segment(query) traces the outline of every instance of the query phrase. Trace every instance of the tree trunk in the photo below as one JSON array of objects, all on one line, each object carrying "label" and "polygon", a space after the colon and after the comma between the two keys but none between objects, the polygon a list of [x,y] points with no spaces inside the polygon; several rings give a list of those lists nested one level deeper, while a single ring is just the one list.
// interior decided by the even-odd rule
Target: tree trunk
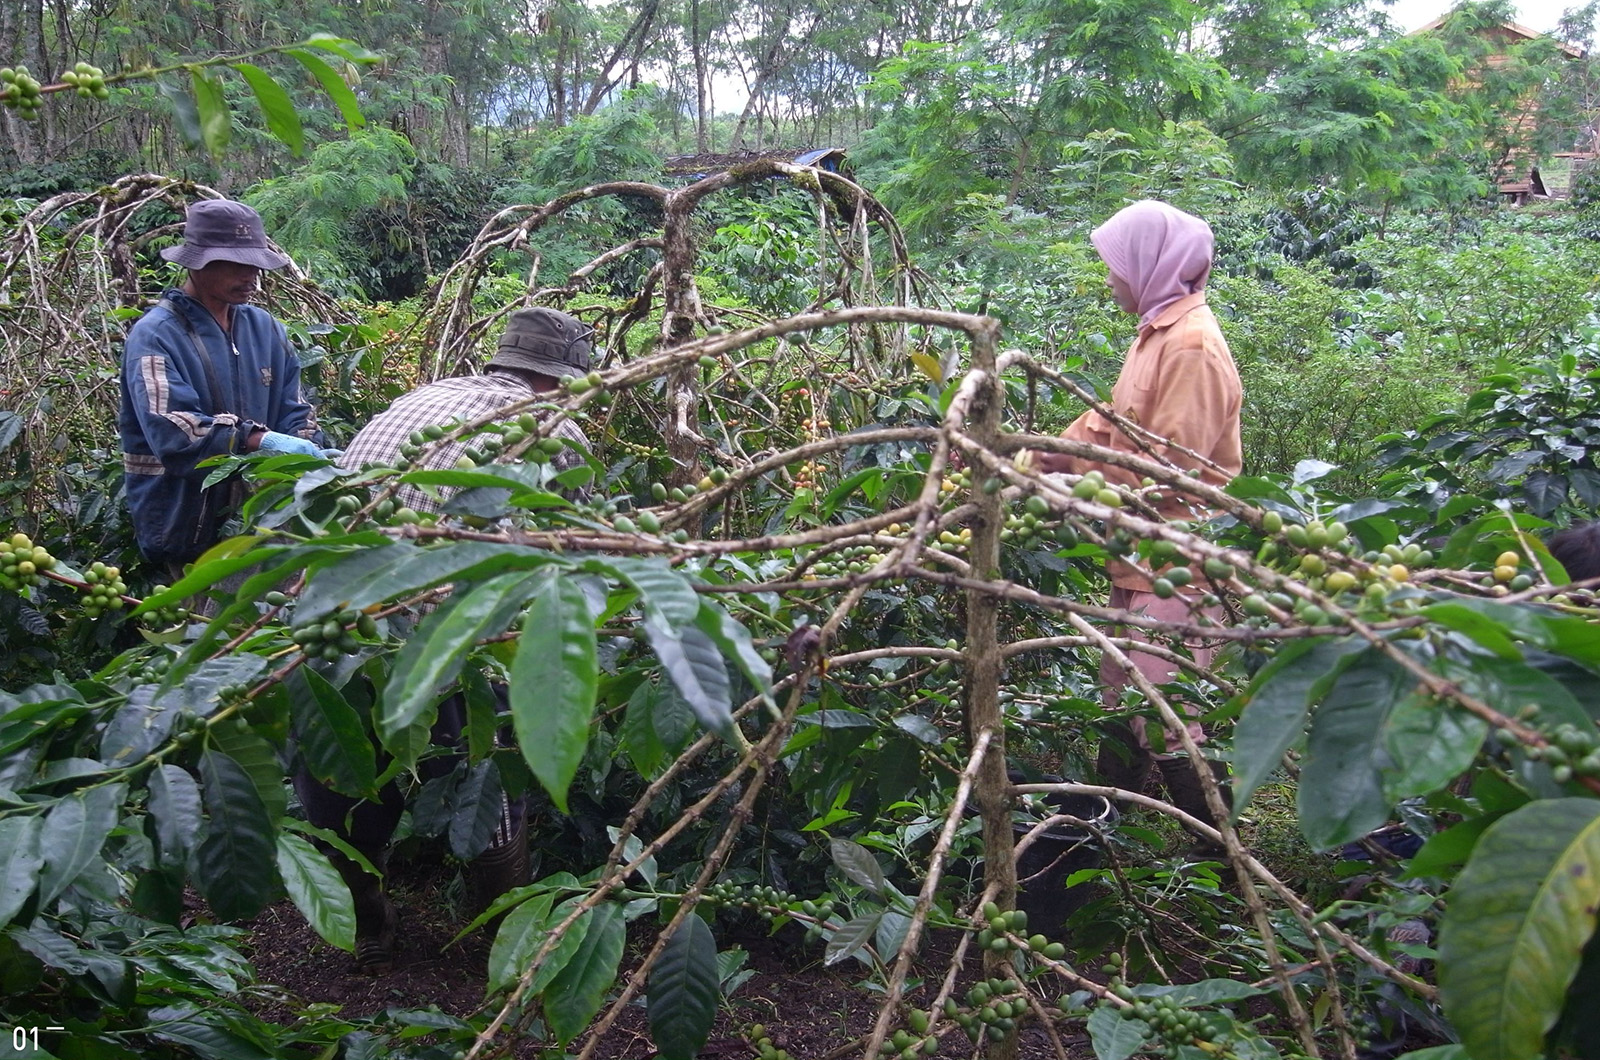
[{"label": "tree trunk", "polygon": [[628,68],[624,67],[624,73],[614,78],[610,74],[632,46],[633,56],[631,67],[636,78],[641,53],[659,8],[659,0],[645,0],[644,4],[622,39],[596,74],[590,94],[583,106],[582,113],[586,115],[593,114],[609,91],[620,83]]},{"label": "tree trunk", "polygon": [[564,22],[557,26],[557,51],[552,67],[551,84],[552,122],[557,127],[565,126],[567,119],[566,65],[568,45],[570,38],[568,30]]},{"label": "tree trunk", "polygon": [[[30,0],[23,5],[21,34],[13,39],[19,40],[18,58],[30,67],[30,73],[43,83],[49,80],[43,38],[43,0]],[[47,103],[41,110],[41,119],[37,121],[20,120],[12,108],[5,108],[6,120],[13,148],[20,162],[27,165],[40,165],[44,159],[40,126],[51,110],[53,104]]]},{"label": "tree trunk", "polygon": [[[972,590],[966,594],[967,622],[965,653],[965,694],[969,741],[986,730],[993,732],[974,784],[974,801],[981,815],[986,888],[1002,910],[1014,909],[1017,884],[1011,811],[1013,799],[1006,761],[1004,715],[998,696],[1002,663],[998,638],[999,595]],[[998,378],[996,352],[999,325],[995,323],[972,338],[972,369],[988,376],[975,393],[967,428],[974,440],[987,447],[995,446],[999,440],[1004,391]],[[986,580],[1000,576],[1000,532],[1004,519],[1000,495],[974,488],[969,496],[978,511],[972,520],[971,569],[972,577]],[[1009,978],[1016,973],[1010,956],[989,951],[984,954],[985,975]],[[990,1060],[1014,1060],[1019,1050],[1014,1031],[1000,1041],[987,1043],[985,1055]]]},{"label": "tree trunk", "polygon": [[803,51],[809,44],[821,21],[821,15],[814,12],[811,24],[792,48],[785,48],[791,15],[785,11],[758,63],[755,80],[750,87],[749,95],[734,130],[729,150],[736,150],[744,145],[744,133],[747,122],[756,109],[770,80],[788,66],[793,56]]},{"label": "tree trunk", "polygon": [[[680,190],[667,197],[664,205],[662,283],[664,306],[659,349],[667,350],[693,339],[696,321],[700,314],[698,294],[694,279],[695,253],[691,220],[693,202]],[[698,481],[700,456],[698,368],[691,362],[673,368],[667,378],[664,436],[669,455],[674,462],[673,484]]]},{"label": "tree trunk", "polygon": [[1020,193],[1025,173],[1030,161],[1031,147],[1031,140],[1025,134],[1021,139],[1005,204],[1010,207],[1015,204]]},{"label": "tree trunk", "polygon": [[697,152],[703,154],[708,151],[708,90],[709,84],[700,25],[700,0],[691,0],[691,46],[696,79],[697,106],[696,111],[696,134]]}]

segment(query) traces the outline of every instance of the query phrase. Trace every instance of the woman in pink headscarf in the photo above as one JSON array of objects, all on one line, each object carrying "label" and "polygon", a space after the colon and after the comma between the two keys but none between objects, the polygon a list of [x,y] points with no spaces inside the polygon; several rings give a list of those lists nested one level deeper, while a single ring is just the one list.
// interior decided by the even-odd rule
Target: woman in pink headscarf
[{"label": "woman in pink headscarf", "polygon": [[[1204,221],[1159,201],[1145,200],[1124,208],[1091,233],[1092,244],[1109,269],[1109,284],[1119,307],[1139,316],[1139,331],[1112,392],[1113,411],[1166,442],[1137,444],[1109,419],[1094,411],[1086,412],[1063,432],[1063,437],[1115,450],[1159,457],[1181,467],[1198,470],[1201,480],[1220,487],[1241,470],[1240,410],[1243,398],[1235,364],[1204,294],[1215,245],[1211,229]],[[1133,718],[1130,725],[1114,723],[1102,741],[1098,769],[1110,784],[1140,791],[1153,765],[1158,765],[1175,805],[1208,823],[1214,823],[1190,763],[1166,753],[1152,753],[1144,718]],[[1166,621],[1192,622],[1199,613],[1195,588],[1165,600],[1151,593],[1149,577],[1127,563],[1112,562],[1112,607]],[[1078,457],[1040,452],[1034,455],[1041,471],[1079,474],[1098,469],[1110,484],[1138,485],[1140,474]],[[1130,652],[1130,661],[1157,686],[1171,680],[1177,666],[1155,656]],[[1129,678],[1119,666],[1103,662],[1101,674],[1107,708],[1115,710]],[[1170,490],[1160,509],[1169,518],[1190,518],[1194,513]],[[1208,663],[1215,649],[1191,644],[1191,654],[1200,665]],[[1198,743],[1206,738],[1196,722],[1187,727]]]}]

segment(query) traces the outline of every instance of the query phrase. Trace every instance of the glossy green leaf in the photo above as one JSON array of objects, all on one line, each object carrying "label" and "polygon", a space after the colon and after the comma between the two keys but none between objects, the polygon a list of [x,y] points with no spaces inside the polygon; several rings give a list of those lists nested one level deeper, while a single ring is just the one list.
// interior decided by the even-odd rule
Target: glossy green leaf
[{"label": "glossy green leaf", "polygon": [[669,757],[674,757],[686,747],[694,737],[696,720],[694,712],[676,686],[670,680],[655,684],[655,695],[652,703],[651,722],[657,737]]},{"label": "glossy green leaf", "polygon": [[197,67],[190,67],[191,86],[195,100],[202,142],[213,158],[221,158],[225,153],[231,139],[232,127],[231,113],[225,98],[221,83]]},{"label": "glossy green leaf", "polygon": [[1368,655],[1339,675],[1314,714],[1300,773],[1297,801],[1302,833],[1315,849],[1324,850],[1352,841],[1385,823],[1391,805],[1383,791],[1383,771],[1390,763],[1381,741],[1389,713],[1417,686],[1417,678],[1382,656]]},{"label": "glossy green leaf", "polygon": [[942,742],[942,733],[930,720],[918,714],[901,714],[892,719],[895,727],[906,733],[923,745],[933,747],[939,746]]},{"label": "glossy green leaf", "polygon": [[226,921],[252,918],[278,895],[274,827],[248,770],[236,760],[221,752],[210,748],[201,755],[204,801],[210,818],[195,854],[195,883],[219,918]]},{"label": "glossy green leaf", "polygon": [[874,944],[877,952],[886,961],[892,960],[906,939],[911,925],[911,917],[892,908],[882,911],[879,923],[874,934]]},{"label": "glossy green leaf", "polygon": [[1542,1054],[1545,1034],[1556,1022],[1579,964],[1583,947],[1594,931],[1600,898],[1600,800],[1570,798],[1537,801],[1505,816],[1484,833],[1448,896],[1440,937],[1439,987],[1442,1006],[1473,1060],[1522,1060]]},{"label": "glossy green leaf", "polygon": [[452,854],[463,860],[470,860],[486,850],[501,815],[504,799],[499,770],[494,760],[490,758],[473,763],[466,771],[455,791],[448,835]]},{"label": "glossy green leaf", "polygon": [[386,1011],[386,1016],[401,1027],[424,1029],[428,1031],[475,1032],[476,1028],[462,1020],[441,1011],[435,1005],[425,1009],[413,1009],[398,1011],[392,1008]]},{"label": "glossy green leaf", "polygon": [[411,594],[447,582],[467,581],[512,569],[529,569],[552,561],[553,556],[540,550],[478,542],[462,542],[424,549],[405,542],[374,548],[360,548],[338,558],[336,562],[317,571],[297,603],[296,616],[300,622],[323,618],[341,608],[363,609],[373,604]]},{"label": "glossy green leaf", "polygon": [[[1592,664],[1600,663],[1600,637],[1594,636],[1594,627],[1582,618],[1564,615],[1531,606],[1470,597],[1460,597],[1448,605],[1435,605],[1469,610],[1498,624],[1511,636],[1555,653]],[[1434,607],[1423,608],[1424,615],[1430,613]]]},{"label": "glossy green leaf", "polygon": [[392,1054],[386,1046],[384,1040],[366,1031],[353,1031],[340,1038],[340,1045],[342,1049],[341,1060],[384,1060]]},{"label": "glossy green leaf", "polygon": [[356,924],[354,904],[349,888],[325,855],[300,836],[285,832],[276,837],[276,863],[289,897],[318,935],[330,944],[347,952],[354,952]]},{"label": "glossy green leaf", "polygon": [[[253,547],[241,554],[197,561],[187,574],[164,592],[147,596],[129,615],[137,616],[155,609],[175,606],[203,592],[224,579],[243,570],[259,566],[269,559],[291,551],[288,546],[272,545]],[[233,538],[216,546],[212,552],[243,542],[252,542],[259,539]]]},{"label": "glossy green leaf", "polygon": [[501,990],[518,979],[543,940],[550,912],[556,898],[550,893],[537,894],[518,905],[507,914],[497,930],[491,949],[488,966],[488,988],[491,993]]},{"label": "glossy green leaf", "polygon": [[175,765],[164,764],[151,771],[147,781],[148,793],[147,808],[154,826],[158,864],[163,870],[178,871],[185,866],[202,824],[202,801],[199,786],[187,771]]},{"label": "glossy green leaf", "polygon": [[[1543,670],[1519,661],[1479,655],[1467,657],[1448,650],[1436,660],[1439,672],[1471,695],[1488,703],[1502,705],[1506,711],[1513,714],[1528,704],[1538,704],[1544,723],[1553,727],[1563,722],[1581,726],[1589,721],[1587,714],[1567,686]],[[1600,684],[1600,677],[1593,677],[1593,681]]]},{"label": "glossy green leaf", "polygon": [[529,607],[513,666],[509,688],[512,717],[521,752],[531,770],[562,814],[567,812],[567,791],[584,757],[596,704],[598,669],[596,633],[588,602],[578,582],[570,578],[550,578]]},{"label": "glossy green leaf", "polygon": [[56,727],[69,724],[88,712],[88,706],[76,691],[67,686],[33,686],[20,696],[0,695],[0,755],[6,754],[24,745],[35,743],[45,733]]},{"label": "glossy green leaf", "polygon": [[490,464],[472,469],[421,469],[404,473],[397,481],[407,484],[443,486],[465,489],[474,488],[522,489],[530,491],[539,490],[542,485],[542,475],[535,465],[519,464]]},{"label": "glossy green leaf", "polygon": [[273,746],[247,726],[225,724],[211,726],[207,731],[207,739],[211,747],[219,750],[245,771],[270,822],[275,826],[284,816],[287,809],[287,792],[283,767]]},{"label": "glossy green leaf", "polygon": [[1366,642],[1352,637],[1335,640],[1302,641],[1284,647],[1273,661],[1263,668],[1243,695],[1243,711],[1236,726],[1234,745],[1235,813],[1242,810],[1256,789],[1280,766],[1284,753],[1304,732],[1311,707],[1354,654],[1367,649]]},{"label": "glossy green leaf", "polygon": [[382,56],[361,46],[354,41],[325,32],[318,32],[310,35],[305,41],[306,46],[329,51],[339,55],[353,62],[376,62],[381,60]]},{"label": "glossy green leaf", "polygon": [[27,928],[12,926],[6,934],[24,949],[36,957],[47,966],[64,972],[70,975],[86,975],[90,969],[84,953],[75,943],[49,927],[40,924]]},{"label": "glossy green leaf", "polygon": [[646,636],[667,674],[703,727],[720,735],[730,742],[737,742],[732,713],[729,680],[723,657],[709,637],[693,626],[678,628],[663,625],[648,614],[644,623]]},{"label": "glossy green leaf", "polygon": [[338,107],[349,129],[358,129],[364,127],[365,121],[355,96],[342,77],[322,59],[302,49],[289,49],[288,54],[294,58],[317,79],[325,91]]},{"label": "glossy green leaf", "polygon": [[1521,653],[1516,642],[1499,622],[1473,609],[1452,603],[1433,604],[1423,609],[1425,615],[1442,626],[1461,632],[1489,651],[1504,659],[1520,659]]},{"label": "glossy green leaf", "polygon": [[376,758],[372,743],[359,714],[327,680],[309,667],[300,667],[286,681],[298,750],[305,767],[317,780],[337,792],[353,797],[377,797]]},{"label": "glossy green leaf", "polygon": [[38,886],[44,862],[39,843],[43,820],[37,816],[0,818],[0,927],[8,924],[22,908]]},{"label": "glossy green leaf", "polygon": [[155,1037],[183,1046],[207,1060],[274,1060],[272,1055],[244,1037],[207,1021],[211,1018],[194,1006],[183,1005],[155,1009],[149,1012],[147,1019],[147,1031]]},{"label": "glossy green leaf", "polygon": [[1469,860],[1479,838],[1503,813],[1494,813],[1469,819],[1431,836],[1407,863],[1406,879],[1430,876],[1447,876]]},{"label": "glossy green leaf", "polygon": [[597,1013],[615,981],[626,938],[624,907],[618,902],[605,902],[595,907],[581,949],[551,982],[545,993],[544,1012],[548,1026],[559,1044],[564,1047],[581,1033]]},{"label": "glossy green leaf", "polygon": [[260,676],[267,668],[267,660],[257,654],[237,653],[213,659],[204,659],[195,665],[185,661],[173,666],[160,686],[158,697],[163,710],[187,710],[200,717],[208,717],[219,708],[222,691],[227,687],[248,684]]},{"label": "glossy green leaf", "polygon": [[324,619],[332,612],[345,607],[360,609],[433,583],[431,576],[451,549],[424,550],[409,542],[398,542],[386,546],[355,550],[336,558],[333,562],[314,571],[296,604],[296,619],[302,622]]},{"label": "glossy green leaf", "polygon": [[716,944],[710,929],[700,917],[692,914],[684,919],[666,944],[651,975],[647,989],[647,1007],[651,1033],[661,1060],[693,1060],[705,1045],[710,1033],[720,1001]]},{"label": "glossy green leaf", "polygon": [[685,628],[693,625],[700,610],[701,601],[688,577],[674,569],[663,560],[622,558],[605,562],[591,562],[586,568],[618,577],[632,585],[640,593],[640,602],[647,616],[668,628]]},{"label": "glossy green leaf", "polygon": [[621,745],[635,768],[644,778],[652,779],[658,775],[667,757],[665,748],[655,729],[654,718],[658,690],[653,681],[642,681],[634,690],[627,703],[619,736]]},{"label": "glossy green leaf", "polygon": [[182,924],[184,892],[183,877],[160,870],[150,870],[139,874],[130,895],[132,906],[140,914],[154,920],[175,926]]},{"label": "glossy green leaf", "polygon": [[852,881],[879,896],[885,895],[887,883],[881,868],[872,852],[860,844],[850,840],[836,837],[830,841],[829,853],[836,866]]},{"label": "glossy green leaf", "polygon": [[1525,663],[1538,673],[1553,680],[1559,690],[1572,699],[1590,719],[1600,719],[1600,670],[1538,649],[1525,649],[1524,656]]},{"label": "glossy green leaf", "polygon": [[117,821],[126,786],[120,783],[83,789],[61,800],[46,815],[39,839],[39,848],[44,864],[40,879],[40,903],[48,903],[62,893],[89,865],[99,862],[101,848]]},{"label": "glossy green leaf", "polygon": [[1108,1003],[1097,1007],[1086,1022],[1092,1044],[1097,1060],[1126,1060],[1144,1047],[1145,1041],[1141,1031],[1144,1026],[1143,1021],[1124,1019],[1116,1007]]},{"label": "glossy green leaf", "polygon": [[502,702],[481,668],[469,667],[461,673],[460,688],[466,710],[465,733],[466,749],[469,760],[475,761],[488,756],[494,752],[503,720],[498,713]]},{"label": "glossy green leaf", "polygon": [[194,97],[174,80],[163,78],[156,82],[157,91],[167,100],[170,107],[174,125],[184,143],[191,147],[202,147],[202,132],[199,114]]},{"label": "glossy green leaf", "polygon": [[[581,895],[570,898],[551,909],[555,895],[545,894],[532,898],[509,913],[497,933],[490,955],[490,992],[501,990],[520,979],[554,929],[569,916],[582,900]],[[584,913],[562,936],[542,962],[530,981],[529,997],[542,993],[582,947],[592,910]]]},{"label": "glossy green leaf", "polygon": [[1488,723],[1454,705],[1441,702],[1429,694],[1417,693],[1406,697],[1397,705],[1384,723],[1382,745],[1389,761],[1384,777],[1385,798],[1391,805],[1405,798],[1428,793],[1444,787],[1472,765],[1488,733]]},{"label": "glossy green leaf", "polygon": [[158,700],[156,686],[142,685],[133,689],[107,724],[100,743],[99,758],[109,766],[120,767],[139,761],[168,739],[178,713],[168,703]]},{"label": "glossy green leaf", "polygon": [[[860,953],[873,939],[884,913],[880,910],[859,915],[837,929],[828,940],[825,950],[824,964],[830,966]],[[863,962],[870,963],[863,955]]]},{"label": "glossy green leaf", "polygon": [[1206,979],[1190,983],[1173,985],[1143,984],[1133,987],[1134,995],[1141,997],[1167,996],[1185,1007],[1226,1004],[1271,993],[1271,988],[1227,979]]},{"label": "glossy green leaf", "polygon": [[772,666],[760,654],[753,643],[748,629],[720,606],[709,600],[702,600],[696,620],[697,627],[710,638],[728,659],[732,660],[750,682],[758,694],[770,700],[772,681]]},{"label": "glossy green leaf", "polygon": [[414,724],[424,721],[440,690],[455,678],[470,651],[479,640],[504,631],[543,578],[538,574],[515,572],[499,575],[454,594],[441,608],[426,619],[398,655],[392,669],[390,681],[374,717],[374,725],[385,747],[396,753],[404,751],[406,731]]},{"label": "glossy green leaf", "polygon": [[243,61],[231,64],[245,79],[254,93],[270,132],[288,147],[296,158],[304,153],[305,139],[301,122],[288,93],[267,73],[255,65]]}]

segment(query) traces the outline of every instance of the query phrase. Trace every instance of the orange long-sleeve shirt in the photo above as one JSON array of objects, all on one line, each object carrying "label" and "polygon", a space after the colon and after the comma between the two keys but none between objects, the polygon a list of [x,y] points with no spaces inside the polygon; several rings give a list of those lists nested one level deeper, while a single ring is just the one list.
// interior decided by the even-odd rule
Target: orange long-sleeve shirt
[{"label": "orange long-sleeve shirt", "polygon": [[[1242,387],[1229,349],[1202,290],[1173,303],[1151,322],[1141,327],[1112,392],[1111,405],[1115,412],[1152,433],[1206,457],[1221,468],[1220,472],[1167,445],[1152,444],[1153,452],[1183,468],[1201,467],[1201,480],[1221,488],[1242,469],[1240,418]],[[1063,437],[1129,453],[1142,453],[1141,448],[1101,414],[1089,410],[1062,432]],[[1141,477],[1133,471],[1057,454],[1051,457],[1052,470],[1081,474],[1098,468],[1109,483],[1136,486]],[[1148,591],[1148,579],[1124,563],[1114,563],[1110,569],[1114,585]],[[1170,495],[1160,507],[1167,518],[1186,518],[1189,514],[1182,500]]]}]

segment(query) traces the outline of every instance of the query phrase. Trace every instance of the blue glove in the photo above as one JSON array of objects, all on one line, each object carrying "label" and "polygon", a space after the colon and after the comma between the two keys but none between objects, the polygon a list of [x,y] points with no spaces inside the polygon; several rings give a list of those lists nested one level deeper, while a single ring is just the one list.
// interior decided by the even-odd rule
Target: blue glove
[{"label": "blue glove", "polygon": [[293,453],[311,456],[322,456],[321,449],[310,441],[294,436],[269,430],[261,437],[258,448],[262,452]]},{"label": "blue glove", "polygon": [[343,456],[344,450],[336,448],[321,448],[320,455],[329,460],[334,461]]}]

